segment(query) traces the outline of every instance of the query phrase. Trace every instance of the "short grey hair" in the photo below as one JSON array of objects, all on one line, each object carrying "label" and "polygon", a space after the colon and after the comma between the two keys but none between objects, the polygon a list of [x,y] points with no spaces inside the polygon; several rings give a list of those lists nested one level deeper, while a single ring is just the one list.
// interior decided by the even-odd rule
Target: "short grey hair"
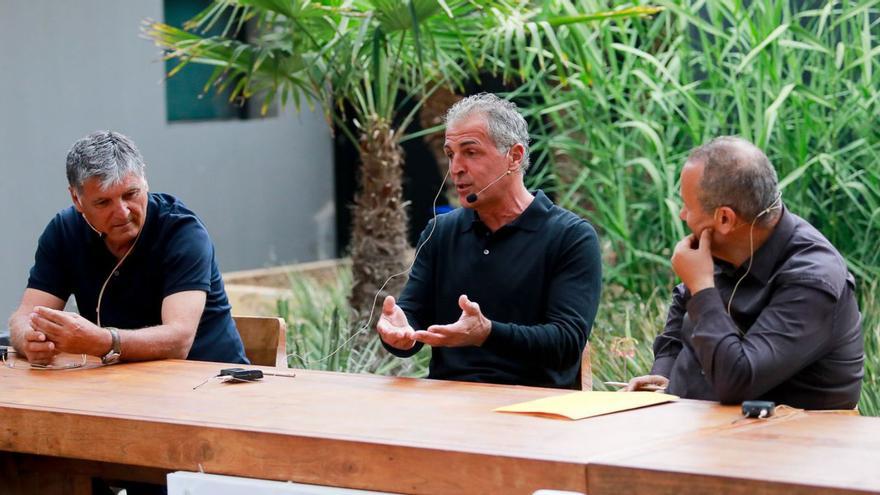
[{"label": "short grey hair", "polygon": [[84,182],[89,179],[95,177],[100,180],[102,189],[120,183],[129,173],[134,173],[139,177],[144,178],[145,163],[143,157],[133,141],[123,134],[108,130],[94,132],[76,141],[67,154],[66,165],[67,178],[70,186],[81,192]]},{"label": "short grey hair", "polygon": [[[748,221],[752,221],[766,209],[770,208],[779,199],[778,180],[776,172],[766,155],[752,143],[742,138],[734,136],[721,136],[695,149],[690,154],[687,161],[704,165],[700,186],[699,200],[704,210],[710,212],[721,206],[728,206]],[[767,224],[778,215],[772,213],[761,218],[759,225]]]},{"label": "short grey hair", "polygon": [[524,154],[520,165],[524,173],[529,167],[529,140],[528,127],[524,118],[519,112],[515,103],[489,93],[481,93],[464,98],[452,106],[448,111],[445,118],[446,127],[473,115],[481,115],[485,117],[489,136],[499,151],[505,154],[517,143],[522,144],[524,148]]}]

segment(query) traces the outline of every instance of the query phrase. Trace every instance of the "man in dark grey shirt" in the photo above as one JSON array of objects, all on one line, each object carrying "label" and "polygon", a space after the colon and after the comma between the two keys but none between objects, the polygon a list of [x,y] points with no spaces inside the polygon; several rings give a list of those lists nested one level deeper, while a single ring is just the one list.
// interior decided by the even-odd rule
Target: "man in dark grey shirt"
[{"label": "man in dark grey shirt", "polygon": [[765,154],[744,139],[722,136],[692,152],[681,174],[682,217],[693,233],[676,245],[671,264],[683,283],[675,288],[664,332],[654,340],[655,361],[651,375],[634,378],[626,389],[637,390],[656,384],[681,397],[735,403],[756,398],[808,409],[852,409],[858,403],[863,373],[864,353],[860,314],[854,293],[854,281],[841,255],[815,228],[783,207],[775,172]]}]

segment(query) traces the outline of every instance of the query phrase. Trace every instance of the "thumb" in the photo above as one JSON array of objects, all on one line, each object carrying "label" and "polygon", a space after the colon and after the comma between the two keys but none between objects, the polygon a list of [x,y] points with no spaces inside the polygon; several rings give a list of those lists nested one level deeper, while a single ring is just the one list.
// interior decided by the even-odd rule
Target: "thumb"
[{"label": "thumb", "polygon": [[479,306],[477,303],[470,301],[466,295],[461,295],[459,299],[459,306],[466,314],[471,315],[475,315],[479,314]]},{"label": "thumb", "polygon": [[702,230],[699,246],[699,250],[704,251],[711,251],[711,241],[713,230],[714,229],[709,228]]},{"label": "thumb", "polygon": [[389,315],[392,314],[395,306],[396,305],[394,297],[389,295],[385,299],[383,302],[383,306],[382,310],[383,314]]}]

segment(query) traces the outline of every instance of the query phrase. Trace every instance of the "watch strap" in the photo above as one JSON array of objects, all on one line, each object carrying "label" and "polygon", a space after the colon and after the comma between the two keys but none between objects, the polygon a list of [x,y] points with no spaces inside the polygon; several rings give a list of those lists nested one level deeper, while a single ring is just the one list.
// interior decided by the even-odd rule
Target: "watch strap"
[{"label": "watch strap", "polygon": [[118,329],[113,327],[103,327],[110,332],[112,341],[111,349],[102,358],[102,363],[106,365],[109,364],[115,364],[121,359],[121,348]]}]

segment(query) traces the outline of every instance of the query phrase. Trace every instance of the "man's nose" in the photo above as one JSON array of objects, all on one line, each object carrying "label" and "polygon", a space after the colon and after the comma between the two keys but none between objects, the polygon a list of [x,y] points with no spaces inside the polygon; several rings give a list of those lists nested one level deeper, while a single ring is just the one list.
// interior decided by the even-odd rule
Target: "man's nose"
[{"label": "man's nose", "polygon": [[120,218],[128,219],[131,209],[126,201],[120,201],[116,203],[114,210],[114,215]]},{"label": "man's nose", "polygon": [[463,160],[459,159],[457,155],[452,157],[449,161],[450,172],[453,176],[466,172],[463,164]]}]

